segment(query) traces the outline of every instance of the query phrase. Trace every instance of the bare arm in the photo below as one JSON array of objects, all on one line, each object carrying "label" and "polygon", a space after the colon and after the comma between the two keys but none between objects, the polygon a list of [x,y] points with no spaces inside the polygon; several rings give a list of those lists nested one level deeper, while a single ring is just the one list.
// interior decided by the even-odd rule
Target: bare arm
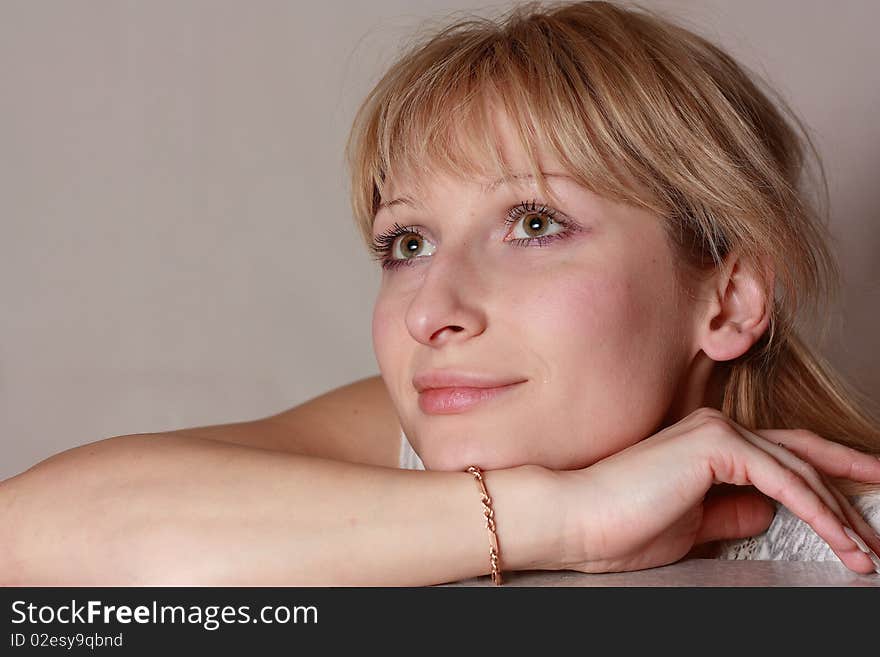
[{"label": "bare arm", "polygon": [[[0,520],[11,534],[0,555],[0,584],[25,585],[423,585],[447,582],[489,573],[488,539],[477,487],[471,475],[463,472],[415,472],[268,450],[171,433],[113,437],[63,452],[0,484]],[[562,522],[552,512],[556,477],[549,471],[536,465],[486,472],[486,483],[494,502],[503,564],[506,569],[540,569],[552,562]]]}]

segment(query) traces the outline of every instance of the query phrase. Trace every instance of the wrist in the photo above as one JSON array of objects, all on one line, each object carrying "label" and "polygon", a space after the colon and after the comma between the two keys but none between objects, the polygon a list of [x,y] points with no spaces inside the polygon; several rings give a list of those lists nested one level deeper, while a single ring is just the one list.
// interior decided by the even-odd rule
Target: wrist
[{"label": "wrist", "polygon": [[494,516],[500,551],[501,571],[532,570],[554,570],[562,568],[564,549],[564,519],[559,502],[559,473],[539,465],[525,465],[516,467],[484,472],[485,481],[494,506]]}]

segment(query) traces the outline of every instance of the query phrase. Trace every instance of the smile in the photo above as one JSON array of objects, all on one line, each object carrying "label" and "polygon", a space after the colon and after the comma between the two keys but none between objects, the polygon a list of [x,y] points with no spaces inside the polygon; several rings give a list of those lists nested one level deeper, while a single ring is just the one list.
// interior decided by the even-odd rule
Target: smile
[{"label": "smile", "polygon": [[503,386],[487,388],[469,387],[455,387],[427,389],[419,394],[419,406],[425,414],[452,414],[464,412],[476,406],[492,400],[502,398],[518,387],[523,381]]}]

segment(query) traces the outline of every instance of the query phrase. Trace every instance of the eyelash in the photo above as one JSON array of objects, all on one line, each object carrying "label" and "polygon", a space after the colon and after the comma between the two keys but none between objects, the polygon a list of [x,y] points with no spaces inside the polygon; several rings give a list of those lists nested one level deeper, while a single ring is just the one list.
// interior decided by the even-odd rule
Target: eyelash
[{"label": "eyelash", "polygon": [[[536,199],[529,202],[524,201],[510,209],[505,220],[506,225],[512,225],[526,214],[538,213],[567,229],[559,233],[531,238],[520,238],[508,241],[515,246],[527,246],[537,241],[539,248],[557,239],[564,239],[573,235],[576,229],[566,221],[556,217],[557,212],[545,205],[538,206]],[[383,269],[390,270],[396,269],[402,266],[411,266],[417,258],[391,258],[390,254],[395,241],[400,235],[411,234],[424,238],[421,232],[415,227],[405,227],[396,222],[393,226],[384,232],[376,236],[371,247],[373,259],[379,261]]]}]

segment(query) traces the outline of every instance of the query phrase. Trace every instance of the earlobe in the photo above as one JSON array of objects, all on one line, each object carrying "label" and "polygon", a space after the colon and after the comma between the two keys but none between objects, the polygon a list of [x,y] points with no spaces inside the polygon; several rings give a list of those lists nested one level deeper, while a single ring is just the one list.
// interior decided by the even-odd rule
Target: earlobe
[{"label": "earlobe", "polygon": [[773,289],[773,271],[766,263],[759,267],[732,252],[708,283],[709,301],[700,320],[701,349],[714,361],[725,361],[734,359],[745,353],[769,328],[772,300],[767,291]]}]

